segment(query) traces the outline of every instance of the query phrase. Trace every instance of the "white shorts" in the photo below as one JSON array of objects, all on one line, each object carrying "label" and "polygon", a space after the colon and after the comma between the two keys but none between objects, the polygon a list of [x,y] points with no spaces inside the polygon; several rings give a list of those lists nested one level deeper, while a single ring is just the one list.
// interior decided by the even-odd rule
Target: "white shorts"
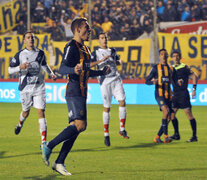
[{"label": "white shorts", "polygon": [[111,106],[112,96],[114,96],[114,98],[118,101],[126,100],[125,99],[125,94],[122,82],[120,78],[118,78],[111,82],[107,84],[108,83],[104,84],[104,82],[101,86],[101,91],[103,100],[103,104],[105,108],[110,108]]},{"label": "white shorts", "polygon": [[22,110],[24,111],[28,111],[32,106],[37,109],[42,109],[44,110],[46,106],[46,96],[45,92],[41,93],[34,94],[34,92],[20,92],[20,97],[22,105]]}]

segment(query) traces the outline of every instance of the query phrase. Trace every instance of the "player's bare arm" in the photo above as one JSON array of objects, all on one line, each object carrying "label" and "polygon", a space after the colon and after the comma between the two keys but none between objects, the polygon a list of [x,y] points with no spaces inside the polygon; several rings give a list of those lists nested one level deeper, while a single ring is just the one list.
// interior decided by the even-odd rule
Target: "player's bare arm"
[{"label": "player's bare arm", "polygon": [[106,56],[102,59],[98,61],[92,62],[90,63],[90,67],[93,67],[101,63],[102,62],[106,61],[110,56],[109,54],[108,56]]}]

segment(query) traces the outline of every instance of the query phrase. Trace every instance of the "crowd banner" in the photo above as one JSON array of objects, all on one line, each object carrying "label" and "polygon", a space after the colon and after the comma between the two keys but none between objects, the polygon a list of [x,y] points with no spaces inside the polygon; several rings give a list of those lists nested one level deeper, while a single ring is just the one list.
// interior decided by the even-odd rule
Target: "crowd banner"
[{"label": "crowd banner", "polygon": [[197,35],[206,35],[207,33],[207,21],[203,21],[187,22],[180,21],[178,22],[161,22],[160,25],[160,32],[167,33],[176,34],[180,34],[187,33],[193,35],[191,34]]},{"label": "crowd banner", "polygon": [[[10,61],[18,51],[19,51],[25,47],[24,45],[23,36],[21,35],[17,35],[19,36],[0,36],[0,58],[1,72],[4,73],[0,75],[4,77],[2,77],[0,78],[8,79],[9,75],[8,73],[8,69]],[[50,64],[49,61],[49,54],[48,47],[50,44],[50,34],[43,34],[41,35],[35,35],[35,47],[42,49],[45,52],[47,59],[48,64]]]},{"label": "crowd banner", "polygon": [[[118,66],[118,70],[123,78],[141,78],[146,77],[151,68],[150,59],[150,51],[151,39],[142,39],[144,40],[123,41],[109,41],[107,46],[115,48],[117,50],[117,54],[120,55],[120,58],[122,62],[121,66]],[[67,42],[55,42],[54,40],[53,45],[53,50],[55,53],[56,57],[55,64],[55,68],[58,69],[60,65],[64,51],[64,46],[65,46]],[[98,40],[93,40],[92,43],[91,50],[97,49],[99,45]],[[85,44],[88,45],[88,43]]]},{"label": "crowd banner", "polygon": [[[129,104],[152,104],[156,105],[157,104],[155,98],[154,92],[155,88],[154,85],[150,86],[149,86],[145,84],[130,84],[124,83],[123,85],[125,90],[126,96],[126,103]],[[20,93],[18,89],[18,82],[0,82],[0,102],[20,103]],[[66,103],[65,98],[65,89],[66,83],[47,83],[45,84],[46,90],[46,102],[49,103],[56,103],[61,104]],[[89,83],[88,86],[88,90],[87,103],[90,104],[103,104],[102,96],[101,95],[100,85],[97,83]],[[191,100],[192,105],[199,105],[206,106],[207,104],[207,88],[206,84],[198,84],[197,87],[196,94],[196,98]],[[189,89],[190,95],[191,97],[192,89],[192,84],[189,84]],[[118,104],[118,102],[114,99],[113,98],[112,103],[113,104]]]},{"label": "crowd banner", "polygon": [[203,35],[202,35],[179,34],[159,33],[158,34],[159,44],[159,48],[165,48],[168,52],[170,56],[169,61],[172,65],[173,63],[171,57],[173,51],[177,50],[177,51],[181,52],[182,56],[182,60],[181,61],[189,66],[195,71],[198,73],[202,71],[200,79],[203,80],[207,80],[207,36]]},{"label": "crowd banner", "polygon": [[19,20],[19,15],[22,8],[22,2],[19,0],[15,0],[11,1],[2,5],[0,5],[0,34],[12,30],[17,24]]}]

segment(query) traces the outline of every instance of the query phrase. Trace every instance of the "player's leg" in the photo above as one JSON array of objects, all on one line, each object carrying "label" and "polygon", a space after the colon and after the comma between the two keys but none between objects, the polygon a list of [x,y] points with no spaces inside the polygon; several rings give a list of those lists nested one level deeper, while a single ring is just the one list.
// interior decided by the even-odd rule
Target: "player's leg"
[{"label": "player's leg", "polygon": [[186,109],[184,109],[184,111],[187,117],[190,121],[191,126],[192,130],[193,133],[191,138],[188,140],[186,141],[189,142],[194,142],[198,141],[197,138],[197,124],[195,119],[192,113],[192,109],[190,108]]},{"label": "player's leg", "polygon": [[112,98],[112,93],[111,84],[102,84],[101,87],[101,92],[103,100],[104,111],[103,112],[103,117],[104,133],[104,142],[106,146],[110,146],[110,140],[109,131],[110,115],[110,109]]},{"label": "player's leg", "polygon": [[30,109],[33,103],[32,96],[32,94],[30,93],[24,92],[20,92],[20,97],[22,108],[22,112],[20,114],[20,118],[18,123],[16,127],[15,128],[15,133],[17,136],[20,132],[26,119],[29,115]]},{"label": "player's leg", "polygon": [[46,165],[49,165],[49,158],[53,148],[59,144],[59,143],[64,142],[61,150],[57,159],[53,165],[53,169],[64,175],[68,175],[68,173],[64,167],[64,162],[67,155],[70,151],[79,133],[85,130],[87,125],[86,120],[87,115],[86,112],[86,98],[80,97],[66,97],[66,99],[68,107],[68,112],[70,125],[67,127],[58,135],[52,140],[45,145],[43,147],[43,159]]},{"label": "player's leg", "polygon": [[170,135],[170,138],[176,140],[180,140],[179,127],[178,121],[176,117],[176,114],[178,110],[177,108],[173,108],[173,111],[175,112],[171,113],[171,119],[174,129],[174,133],[171,137]]},{"label": "player's leg", "polygon": [[126,107],[125,98],[125,94],[123,86],[121,79],[118,79],[113,82],[112,83],[112,93],[115,98],[119,103],[119,114],[120,126],[120,130],[119,134],[124,137],[124,138],[129,139],[129,135],[128,137],[127,133],[125,129],[126,119]]},{"label": "player's leg", "polygon": [[39,121],[38,119],[40,133],[41,137],[41,140],[42,144],[46,142],[47,134],[47,122],[45,116],[46,99],[46,95],[44,91],[43,93],[33,96],[33,105],[35,109],[36,107],[38,114]]}]

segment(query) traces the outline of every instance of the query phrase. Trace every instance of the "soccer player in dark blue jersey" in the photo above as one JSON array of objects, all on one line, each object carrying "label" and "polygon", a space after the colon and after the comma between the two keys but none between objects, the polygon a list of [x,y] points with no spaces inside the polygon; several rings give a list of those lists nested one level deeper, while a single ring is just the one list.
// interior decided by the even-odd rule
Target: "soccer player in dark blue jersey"
[{"label": "soccer player in dark blue jersey", "polygon": [[168,119],[170,119],[170,115],[173,111],[171,106],[172,104],[172,92],[170,86],[172,82],[173,81],[180,84],[180,80],[178,81],[175,71],[173,67],[168,65],[167,61],[168,55],[167,51],[165,49],[161,49],[160,51],[159,49],[159,57],[160,61],[159,64],[154,65],[150,73],[146,79],[146,84],[150,85],[155,84],[155,97],[160,109],[163,113],[162,119],[162,123],[159,131],[154,140],[155,143],[163,143],[163,142],[160,138],[164,131],[164,143],[169,143],[173,140],[172,139],[168,137]]},{"label": "soccer player in dark blue jersey", "polygon": [[42,153],[45,164],[49,166],[49,158],[52,151],[55,146],[62,142],[63,142],[62,148],[57,159],[52,165],[52,169],[63,175],[68,176],[72,174],[65,169],[64,162],[74,143],[80,132],[84,131],[86,129],[87,123],[86,98],[87,100],[87,86],[88,78],[90,77],[109,74],[111,68],[107,67],[100,71],[94,71],[90,69],[90,65],[91,55],[90,51],[86,45],[84,45],[84,41],[88,40],[91,30],[89,24],[85,18],[78,18],[73,21],[71,25],[71,29],[74,35],[74,39],[65,45],[63,57],[59,71],[59,73],[68,75],[68,82],[66,88],[65,96],[68,108],[69,126],[64,129],[60,134],[46,144],[44,144]]},{"label": "soccer player in dark blue jersey", "polygon": [[181,60],[181,53],[177,51],[174,51],[172,55],[172,60],[173,58],[174,63],[173,67],[175,68],[177,75],[179,79],[182,79],[182,85],[180,86],[176,85],[178,84],[173,83],[173,93],[174,93],[172,101],[173,103],[173,107],[174,113],[172,113],[171,117],[173,126],[175,131],[173,136],[170,137],[175,140],[180,140],[180,136],[178,128],[178,121],[175,115],[179,108],[180,109],[184,109],[184,111],[187,117],[190,121],[191,126],[193,133],[192,137],[186,142],[195,142],[199,140],[197,140],[196,125],[196,121],[192,113],[192,107],[190,101],[190,97],[188,89],[188,84],[189,76],[191,76],[193,81],[193,85],[192,96],[193,99],[196,95],[196,90],[198,76],[186,65],[180,62]]}]

